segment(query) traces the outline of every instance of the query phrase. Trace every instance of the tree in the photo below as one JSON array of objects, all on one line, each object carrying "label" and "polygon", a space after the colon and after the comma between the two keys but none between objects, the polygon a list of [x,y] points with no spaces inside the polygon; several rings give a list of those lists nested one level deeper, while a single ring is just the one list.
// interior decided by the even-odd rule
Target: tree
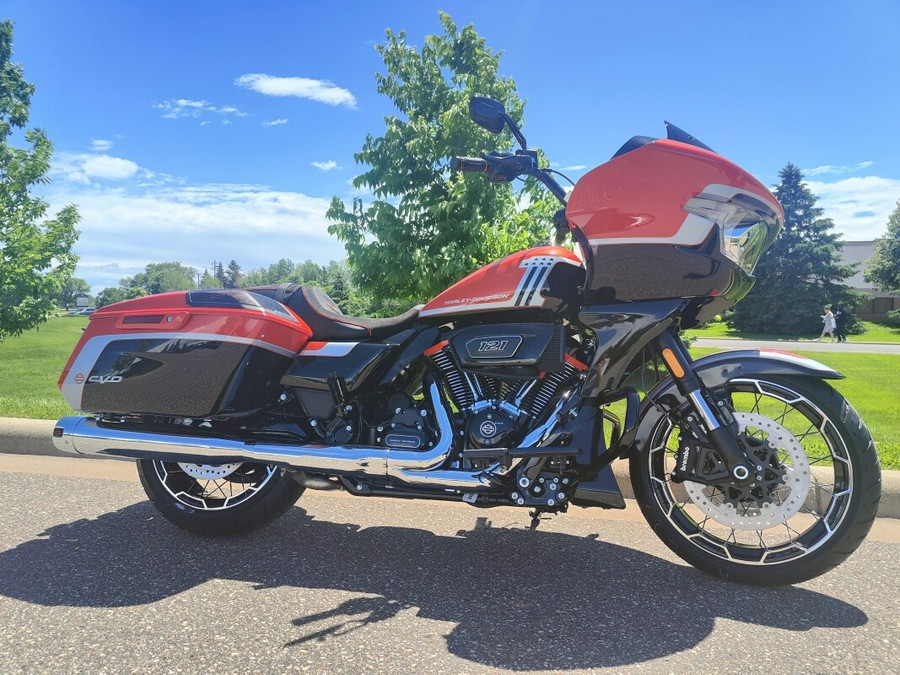
[{"label": "tree", "polygon": [[333,221],[328,230],[344,242],[354,283],[378,298],[412,302],[429,298],[478,267],[547,237],[551,214],[558,206],[543,187],[529,180],[518,194],[508,185],[491,185],[479,176],[449,176],[446,166],[451,155],[477,155],[487,150],[509,148],[513,139],[507,130],[498,137],[476,126],[468,117],[468,100],[476,94],[502,101],[511,117],[521,125],[524,104],[516,93],[514,81],[499,76],[499,54],[492,52],[471,24],[459,31],[448,15],[440,13],[443,34],[427,36],[421,50],[408,44],[405,33],[388,30],[386,43],[376,46],[387,72],[376,75],[377,91],[391,99],[399,114],[388,116],[383,136],[368,135],[355,161],[370,168],[353,180],[355,188],[369,188],[376,197],[371,204],[356,197],[349,208],[336,196],[326,216]]},{"label": "tree", "polygon": [[95,302],[95,306],[99,308],[127,300],[129,298],[125,290],[121,288],[103,288],[97,295]]},{"label": "tree", "polygon": [[127,297],[139,297],[143,295],[182,290],[193,290],[196,286],[196,277],[197,273],[194,268],[185,266],[178,262],[165,262],[146,265],[145,272],[120,280],[120,286],[126,293]]},{"label": "tree", "polygon": [[868,263],[863,277],[880,290],[887,293],[900,294],[900,200],[898,200],[896,208],[889,217],[885,236],[875,241],[874,254]]},{"label": "tree", "polygon": [[[49,207],[46,202],[29,194],[33,186],[46,183],[52,154],[52,144],[42,129],[26,129],[34,86],[25,80],[21,65],[11,62],[12,52],[13,24],[5,19],[0,24],[0,340],[9,335],[16,335],[45,321],[55,308],[54,297],[73,273],[77,258],[71,251],[79,233],[75,228],[79,218],[76,208],[71,205],[64,207],[53,219],[43,220]],[[11,136],[24,129],[25,149],[9,145]]]},{"label": "tree", "polygon": [[244,282],[247,287],[252,287],[283,283],[290,281],[296,265],[289,258],[282,258],[278,262],[268,266],[268,268],[261,268],[252,270],[247,273],[244,278]]},{"label": "tree", "polygon": [[730,320],[731,325],[740,330],[789,335],[819,335],[822,325],[820,317],[824,306],[841,304],[853,307],[859,296],[842,282],[854,274],[854,266],[839,263],[840,244],[831,219],[823,217],[823,209],[816,206],[817,198],[804,183],[801,171],[790,162],[780,172],[781,183],[773,191],[785,210],[785,222],[783,230],[772,246],[762,257],[755,272],[758,281],[747,297],[737,304]]},{"label": "tree", "polygon": [[224,272],[225,288],[239,288],[243,279],[241,268],[236,260],[232,259],[228,265]]},{"label": "tree", "polygon": [[84,279],[73,277],[66,281],[62,288],[53,296],[58,305],[66,309],[76,304],[76,297],[80,295],[89,295],[91,290],[90,285]]},{"label": "tree", "polygon": [[204,270],[199,282],[199,289],[216,289],[223,288],[222,284],[218,278],[211,274],[210,274],[208,270]]}]

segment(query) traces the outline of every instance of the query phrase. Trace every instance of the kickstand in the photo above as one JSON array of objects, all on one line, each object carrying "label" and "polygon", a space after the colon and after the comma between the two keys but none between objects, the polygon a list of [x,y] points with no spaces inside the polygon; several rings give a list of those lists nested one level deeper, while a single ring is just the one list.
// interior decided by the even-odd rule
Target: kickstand
[{"label": "kickstand", "polygon": [[531,520],[529,528],[530,531],[534,531],[538,526],[540,522],[540,518],[541,512],[539,509],[535,509],[528,514],[531,516]]}]

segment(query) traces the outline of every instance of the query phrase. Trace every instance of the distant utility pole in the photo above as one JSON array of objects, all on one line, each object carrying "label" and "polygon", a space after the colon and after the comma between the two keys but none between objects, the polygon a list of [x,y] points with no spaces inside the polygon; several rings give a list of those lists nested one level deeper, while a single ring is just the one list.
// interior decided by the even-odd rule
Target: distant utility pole
[{"label": "distant utility pole", "polygon": [[202,274],[198,272],[196,273],[197,279],[197,289],[200,289],[201,285],[201,282]]}]

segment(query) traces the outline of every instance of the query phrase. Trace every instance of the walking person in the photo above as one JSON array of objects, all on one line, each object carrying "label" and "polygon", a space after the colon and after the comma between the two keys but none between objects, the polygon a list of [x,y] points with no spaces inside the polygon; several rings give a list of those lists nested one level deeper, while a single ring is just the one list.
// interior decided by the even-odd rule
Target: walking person
[{"label": "walking person", "polygon": [[834,315],[831,310],[831,308],[826,306],[824,309],[824,313],[821,317],[824,325],[822,333],[816,341],[820,342],[825,335],[828,334],[831,342],[835,342],[835,334],[836,324]]},{"label": "walking person", "polygon": [[838,342],[847,342],[847,334],[848,314],[843,305],[838,305],[834,313],[836,332]]}]

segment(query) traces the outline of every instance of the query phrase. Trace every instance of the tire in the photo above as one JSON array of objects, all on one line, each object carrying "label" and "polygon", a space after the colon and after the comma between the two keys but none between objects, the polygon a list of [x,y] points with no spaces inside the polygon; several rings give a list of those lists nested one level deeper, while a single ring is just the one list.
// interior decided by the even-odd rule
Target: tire
[{"label": "tire", "polygon": [[711,486],[693,482],[673,483],[670,477],[679,443],[677,420],[654,407],[641,422],[650,426],[647,444],[630,460],[631,479],[637,500],[650,526],[669,548],[688,563],[712,575],[742,583],[773,586],[797,583],[821,575],[845,560],[861,543],[875,519],[881,492],[880,463],[872,437],[853,407],[830,385],[814,378],[748,377],[732,380],[712,392],[715,398],[732,407],[748,443],[756,450],[762,481],[752,494],[727,485]]},{"label": "tire", "polygon": [[293,505],[304,491],[304,487],[276,466],[244,462],[219,465],[205,465],[149,460],[137,460],[138,473],[146,494],[163,516],[180,527],[201,535],[228,536],[245,534],[261,528],[282,515]]}]

